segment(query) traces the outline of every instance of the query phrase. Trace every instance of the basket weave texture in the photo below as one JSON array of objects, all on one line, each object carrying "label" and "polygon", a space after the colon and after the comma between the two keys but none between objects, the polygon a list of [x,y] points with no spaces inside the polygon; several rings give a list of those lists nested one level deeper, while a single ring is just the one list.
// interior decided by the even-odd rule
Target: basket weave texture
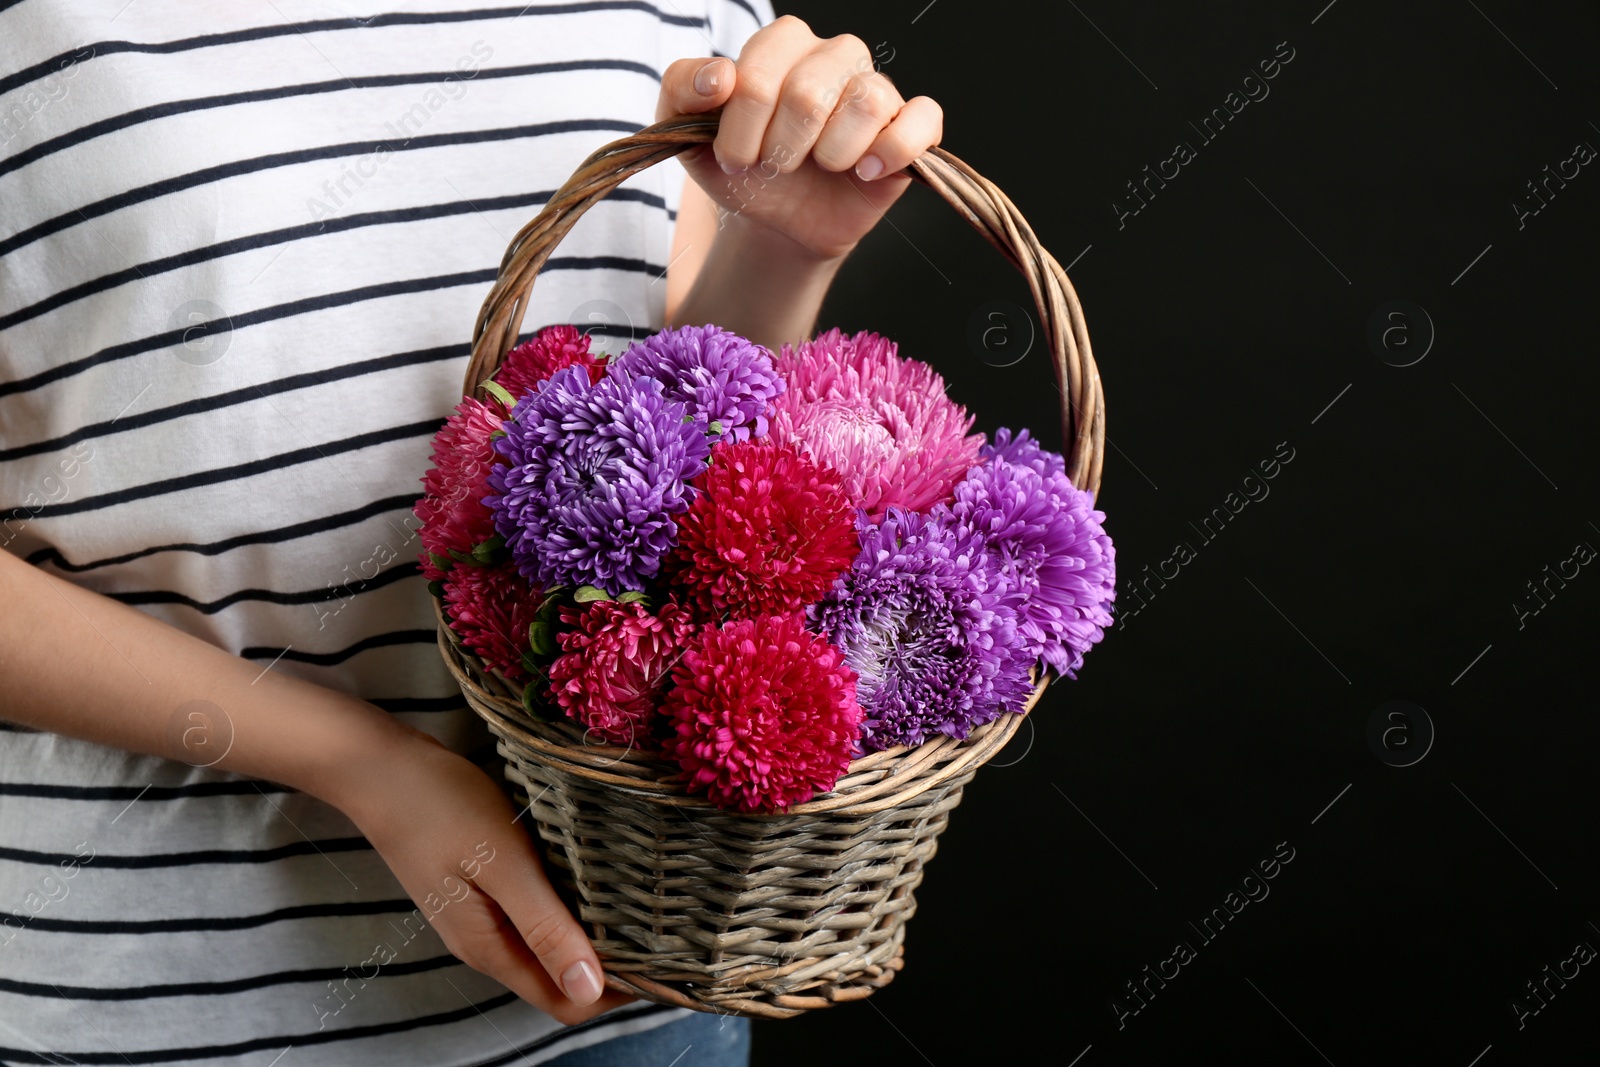
[{"label": "basket weave texture", "polygon": [[[469,703],[497,738],[506,772],[542,841],[547,871],[566,892],[603,962],[608,987],[665,1004],[763,1018],[781,1018],[866,996],[890,982],[903,964],[905,929],[926,864],[974,772],[1010,740],[1023,716],[1005,714],[961,740],[940,736],[914,748],[893,748],[857,758],[832,791],[776,815],[727,812],[688,792],[679,766],[650,752],[601,744],[570,721],[544,722],[525,711],[520,685],[498,677],[456,641],[436,599],[441,653]],[[1103,456],[1104,402],[1078,299],[1065,275],[1003,193],[951,154],[935,147],[908,168],[913,177],[935,190],[1024,273],[1033,292],[1060,391],[1067,472],[1078,487],[1097,491]],[[715,137],[718,115],[671,118],[595,151],[510,244],[478,320],[463,392],[474,394],[516,341],[536,273],[578,217],[628,176]],[[1027,709],[1041,697],[1047,681],[1041,678]]]}]

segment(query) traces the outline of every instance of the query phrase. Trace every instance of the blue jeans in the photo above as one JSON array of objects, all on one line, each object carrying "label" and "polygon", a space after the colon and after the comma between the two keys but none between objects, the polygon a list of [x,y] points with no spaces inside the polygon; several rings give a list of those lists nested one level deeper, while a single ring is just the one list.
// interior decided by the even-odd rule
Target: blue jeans
[{"label": "blue jeans", "polygon": [[751,1047],[750,1021],[744,1018],[696,1012],[693,1016],[636,1034],[628,1035],[570,1052],[547,1062],[547,1067],[669,1067],[748,1067]]}]

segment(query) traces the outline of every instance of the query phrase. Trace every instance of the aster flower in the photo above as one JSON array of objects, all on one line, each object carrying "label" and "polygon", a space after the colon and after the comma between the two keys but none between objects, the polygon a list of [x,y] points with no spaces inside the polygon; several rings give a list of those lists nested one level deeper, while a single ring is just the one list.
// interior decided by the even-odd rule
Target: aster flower
[{"label": "aster flower", "polygon": [[1042,476],[1065,475],[1065,458],[1060,454],[1047,451],[1031,438],[1027,429],[1019,430],[1014,438],[1010,429],[1002,427],[996,430],[992,442],[980,449],[980,454],[987,459],[1000,459],[1012,464],[1031,468]]},{"label": "aster flower", "polygon": [[676,730],[665,750],[680,762],[693,792],[706,793],[719,807],[748,811],[779,811],[832,789],[849,765],[862,714],[856,698],[856,678],[837,648],[807,630],[799,614],[759,616],[703,629],[673,672],[674,683],[662,708]]},{"label": "aster flower", "polygon": [[686,482],[705,469],[710,446],[698,426],[685,421],[687,405],[667,399],[658,380],[607,376],[592,384],[584,367],[572,366],[558,372],[536,392],[519,401],[494,448],[510,462],[490,469],[488,503],[496,526],[523,575],[540,587],[593,585],[612,592],[638,589],[659,571],[661,559],[676,540],[673,516],[689,506],[690,492]]},{"label": "aster flower", "polygon": [[664,564],[671,582],[695,603],[701,618],[740,617],[791,612],[818,600],[858,552],[852,509],[843,493],[838,475],[807,460],[791,445],[744,442],[718,445],[711,452],[710,468],[692,482],[698,493],[686,512],[677,516],[678,544]]},{"label": "aster flower", "polygon": [[775,364],[789,387],[775,402],[772,433],[777,440],[797,442],[814,460],[841,473],[847,495],[877,522],[892,504],[919,511],[948,498],[953,486],[977,460],[983,435],[968,435],[974,419],[946,396],[944,379],[925,363],[900,357],[895,343],[867,330],[848,336],[835,328],[795,348],[784,345]]},{"label": "aster flower", "polygon": [[1102,639],[1105,628],[1113,622],[1108,606],[1115,596],[1115,550],[1103,527],[1105,513],[1093,509],[1093,498],[1066,478],[1062,457],[1042,450],[1022,432],[1014,443],[1001,429],[988,464],[974,468],[955,490],[955,501],[943,512],[982,538],[999,593],[1018,612],[1018,643],[1030,659],[1042,661],[1073,679],[1087,649]]},{"label": "aster flower", "polygon": [[573,719],[584,725],[595,736],[613,745],[649,744],[663,695],[671,681],[671,671],[695,629],[688,612],[670,601],[653,613],[641,603],[606,600],[561,609],[561,619],[571,627],[557,637],[562,651],[549,668],[552,699]]},{"label": "aster flower", "polygon": [[423,524],[418,533],[425,550],[419,558],[423,573],[431,580],[441,579],[449,568],[448,562],[441,566],[437,559],[449,560],[471,554],[476,546],[496,535],[492,517],[482,498],[487,491],[487,477],[494,458],[489,436],[500,428],[507,412],[497,401],[481,402],[471,397],[464,398],[432,441],[433,467],[422,477],[425,494],[413,510]]},{"label": "aster flower", "polygon": [[492,566],[460,565],[452,567],[442,580],[444,611],[451,627],[465,646],[488,666],[510,680],[520,680],[529,676],[522,664],[522,655],[529,649],[529,628],[539,607],[539,595],[510,563]]},{"label": "aster flower", "polygon": [[1017,614],[995,586],[982,541],[971,531],[940,518],[929,518],[894,506],[882,523],[861,528],[861,553],[824,600],[809,610],[813,628],[830,638],[859,676],[858,695],[863,709],[862,746],[869,751],[900,744],[918,745],[937,732],[963,739],[975,727],[1022,706],[1031,691],[1028,659],[1015,653]]},{"label": "aster flower", "polygon": [[606,356],[589,350],[590,337],[570,325],[558,324],[544,327],[529,340],[511,349],[505,354],[493,380],[508,391],[514,400],[519,400],[566,367],[581,364],[587,371],[591,382],[597,382],[606,372]]},{"label": "aster flower", "polygon": [[685,402],[699,428],[725,440],[745,440],[766,435],[772,400],[784,390],[784,383],[774,369],[769,350],[727,330],[708,324],[661,331],[629,347],[612,365],[610,373],[616,376],[655,378],[661,382],[668,399]]}]

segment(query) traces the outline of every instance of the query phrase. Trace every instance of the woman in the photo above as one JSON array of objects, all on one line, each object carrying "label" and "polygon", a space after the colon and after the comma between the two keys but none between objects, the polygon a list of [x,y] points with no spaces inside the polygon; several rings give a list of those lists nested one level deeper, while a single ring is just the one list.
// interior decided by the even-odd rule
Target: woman
[{"label": "woman", "polygon": [[838,265],[910,182],[900,170],[941,136],[937,104],[903,99],[856,37],[821,38],[761,0],[613,0],[492,8],[440,1],[418,13],[310,6],[11,0],[0,16],[0,590],[0,890],[0,1061],[11,1063],[397,1064],[630,1063],[744,1063],[748,1024],[634,1001],[603,989],[598,957],[551,887],[491,764],[492,746],[439,660],[411,510],[433,431],[459,398],[468,330],[509,238],[592,149],[667,115],[723,109],[716,142],[631,179],[580,221],[541,273],[523,328],[574,321],[610,352],[668,323],[714,322],[772,347],[808,336]]}]

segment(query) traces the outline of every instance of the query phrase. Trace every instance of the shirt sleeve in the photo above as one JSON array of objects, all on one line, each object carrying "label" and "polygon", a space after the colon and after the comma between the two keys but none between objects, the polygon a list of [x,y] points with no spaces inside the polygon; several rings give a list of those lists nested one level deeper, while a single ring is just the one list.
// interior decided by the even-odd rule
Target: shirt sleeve
[{"label": "shirt sleeve", "polygon": [[744,43],[757,29],[772,22],[776,17],[770,0],[707,0],[708,35],[712,41],[714,54],[736,60]]}]

